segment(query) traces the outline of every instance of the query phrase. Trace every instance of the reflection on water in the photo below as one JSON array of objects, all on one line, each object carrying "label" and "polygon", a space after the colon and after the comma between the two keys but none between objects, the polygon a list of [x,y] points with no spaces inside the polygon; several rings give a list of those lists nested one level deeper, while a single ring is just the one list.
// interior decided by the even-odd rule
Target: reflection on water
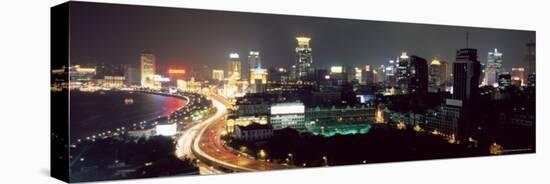
[{"label": "reflection on water", "polygon": [[[73,139],[82,137],[123,126],[129,126],[134,123],[155,118],[159,116],[163,116],[168,115],[176,110],[185,104],[184,100],[176,98],[150,94],[121,92],[93,93],[76,92],[71,91],[70,96],[70,137]],[[132,99],[132,103],[128,104],[126,99]]]}]

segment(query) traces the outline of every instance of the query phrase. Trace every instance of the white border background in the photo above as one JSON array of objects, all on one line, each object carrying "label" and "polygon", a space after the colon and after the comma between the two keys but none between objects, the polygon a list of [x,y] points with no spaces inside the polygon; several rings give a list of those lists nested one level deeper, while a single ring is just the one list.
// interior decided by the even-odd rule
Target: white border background
[{"label": "white border background", "polygon": [[[515,1],[493,0],[486,1],[474,0],[443,1],[439,0],[404,0],[364,1],[343,0],[319,2],[322,0],[270,0],[265,2],[260,0],[190,0],[186,1],[164,0],[154,2],[143,0],[98,0],[102,2],[209,9],[332,17],[452,25],[457,25],[532,30],[537,30],[538,69],[537,136],[537,153],[525,155],[409,162],[296,170],[193,177],[173,177],[158,179],[145,179],[117,181],[109,183],[286,183],[364,183],[368,182],[385,183],[548,183],[549,159],[548,129],[545,105],[550,99],[541,92],[548,91],[546,81],[550,80],[543,70],[548,68],[549,57],[542,52],[548,49],[550,25],[548,20],[550,7],[544,0],[519,0]],[[63,2],[59,0],[36,0],[32,2],[16,0],[11,2],[3,1],[0,10],[0,69],[1,80],[0,99],[0,177],[1,183],[63,183],[49,177],[49,35],[49,8]]]}]

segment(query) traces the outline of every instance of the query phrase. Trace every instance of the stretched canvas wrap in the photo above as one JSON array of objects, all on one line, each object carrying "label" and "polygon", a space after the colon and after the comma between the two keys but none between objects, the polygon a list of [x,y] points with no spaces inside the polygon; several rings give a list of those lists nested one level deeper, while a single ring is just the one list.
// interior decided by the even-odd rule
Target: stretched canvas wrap
[{"label": "stretched canvas wrap", "polygon": [[77,182],[169,176],[198,175],[292,169],[363,164],[366,168],[371,164],[404,161],[535,153],[535,72],[535,31],[449,26],[283,15],[81,2],[68,2],[51,8],[51,176],[67,182]]}]

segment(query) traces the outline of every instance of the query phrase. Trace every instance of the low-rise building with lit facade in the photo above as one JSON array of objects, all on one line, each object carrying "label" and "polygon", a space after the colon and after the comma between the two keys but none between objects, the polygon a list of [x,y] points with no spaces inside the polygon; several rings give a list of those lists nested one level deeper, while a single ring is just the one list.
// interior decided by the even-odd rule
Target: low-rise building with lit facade
[{"label": "low-rise building with lit facade", "polygon": [[276,97],[271,95],[261,94],[248,94],[245,96],[236,98],[235,106],[236,110],[235,114],[238,116],[254,116],[267,115],[270,113],[269,109],[271,105],[272,102],[274,102]]},{"label": "low-rise building with lit facade", "polygon": [[303,103],[299,102],[287,102],[283,103],[276,103],[270,106],[270,112],[269,121],[275,130],[283,129],[288,127],[294,129],[298,131],[306,131],[305,124],[304,125],[305,118],[304,120],[305,107]]},{"label": "low-rise building with lit facade", "polygon": [[235,126],[235,130],[233,133],[233,137],[238,140],[245,141],[259,141],[266,140],[272,137],[273,135],[273,127],[269,124],[264,124],[252,123],[252,124],[245,126],[241,126],[239,125]]},{"label": "low-rise building with lit facade", "polygon": [[341,107],[334,107],[336,106],[328,107],[321,107],[307,108],[305,111],[305,121],[308,122],[360,122],[358,123],[365,122],[371,122],[371,123],[375,121],[375,108],[370,106],[365,105],[356,106],[350,107],[351,106]]},{"label": "low-rise building with lit facade", "polygon": [[76,65],[69,67],[69,73],[70,81],[73,82],[86,82],[92,80],[96,75],[96,68],[92,67],[82,67],[79,65]]},{"label": "low-rise building with lit facade", "polygon": [[235,126],[247,126],[253,123],[264,124],[268,124],[267,116],[229,116],[227,119],[226,128],[226,132],[229,133],[233,133],[235,129]]},{"label": "low-rise building with lit facade", "polygon": [[104,76],[103,83],[103,87],[112,88],[120,88],[125,86],[125,77],[123,76]]},{"label": "low-rise building with lit facade", "polygon": [[212,70],[212,80],[217,81],[219,82],[224,80],[224,70],[217,69],[213,69],[215,70]]},{"label": "low-rise building with lit facade", "polygon": [[194,77],[189,80],[177,80],[177,88],[182,91],[187,92],[197,93],[197,92],[201,91],[202,87],[202,83],[198,81],[195,81]]}]

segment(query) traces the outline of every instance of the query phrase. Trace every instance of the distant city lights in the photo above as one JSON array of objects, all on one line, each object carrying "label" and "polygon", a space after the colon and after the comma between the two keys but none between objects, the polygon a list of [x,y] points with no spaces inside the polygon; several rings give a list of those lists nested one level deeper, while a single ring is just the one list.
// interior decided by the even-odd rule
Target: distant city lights
[{"label": "distant city lights", "polygon": [[343,71],[343,67],[341,66],[332,66],[330,69],[331,73],[342,73]]},{"label": "distant city lights", "polygon": [[239,54],[235,53],[230,53],[229,57],[232,59],[238,59],[239,58]]}]

